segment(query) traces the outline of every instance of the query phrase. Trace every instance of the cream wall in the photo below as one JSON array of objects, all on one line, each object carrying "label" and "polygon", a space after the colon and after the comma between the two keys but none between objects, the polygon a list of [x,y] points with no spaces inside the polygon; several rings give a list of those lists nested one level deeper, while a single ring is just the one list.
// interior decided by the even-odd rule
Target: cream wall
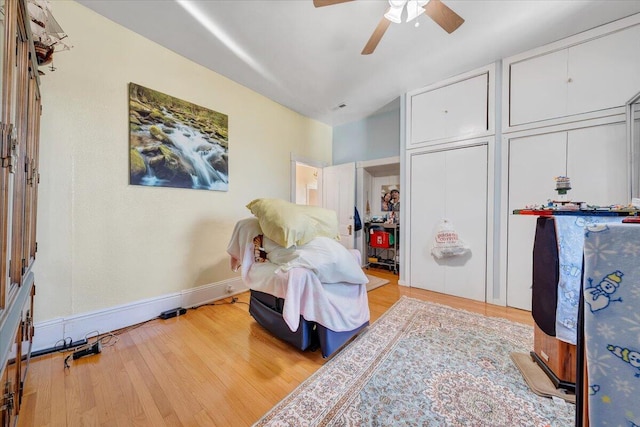
[{"label": "cream wall", "polygon": [[[238,275],[230,271],[225,250],[235,221],[251,214],[244,206],[255,197],[279,197],[288,200],[290,188],[290,153],[331,164],[332,128],[302,116],[228,79],[210,71],[118,25],[71,1],[55,1],[54,15],[69,36],[74,49],[56,54],[54,63],[58,70],[40,77],[43,106],[41,132],[38,243],[37,261],[35,266],[37,293],[35,314],[38,322],[74,314],[90,312],[220,281]],[[128,186],[128,86],[130,81],[229,115],[230,182],[228,192]]]}]

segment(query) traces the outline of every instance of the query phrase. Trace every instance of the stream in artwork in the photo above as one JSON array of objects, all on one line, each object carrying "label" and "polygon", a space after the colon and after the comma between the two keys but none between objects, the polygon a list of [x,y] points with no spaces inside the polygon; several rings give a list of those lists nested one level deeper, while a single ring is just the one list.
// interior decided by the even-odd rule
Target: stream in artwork
[{"label": "stream in artwork", "polygon": [[[208,142],[210,138],[198,131],[176,120],[174,132],[167,134],[175,146],[173,150],[179,157],[191,167],[192,188],[197,189],[220,190],[226,190],[228,186],[228,176],[213,168],[210,162],[223,154],[225,150],[222,146]],[[166,185],[168,180],[157,177],[153,166],[147,163],[147,173],[142,179],[144,185],[159,186]],[[141,132],[149,132],[151,125],[141,125]],[[172,117],[168,111],[163,111],[167,117]]]},{"label": "stream in artwork", "polygon": [[228,187],[228,153],[227,116],[186,102],[152,90],[131,84],[130,89],[130,128],[131,162],[130,178],[132,184],[227,191]]}]

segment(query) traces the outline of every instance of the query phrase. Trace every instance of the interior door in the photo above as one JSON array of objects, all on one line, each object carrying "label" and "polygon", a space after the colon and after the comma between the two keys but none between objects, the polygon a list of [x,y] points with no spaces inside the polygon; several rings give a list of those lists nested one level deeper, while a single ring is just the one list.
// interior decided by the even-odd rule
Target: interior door
[{"label": "interior door", "polygon": [[322,180],[323,178],[322,193],[323,207],[336,211],[338,218],[339,228],[341,243],[348,249],[354,249],[354,226],[355,192],[356,192],[355,181],[356,173],[355,164],[354,162],[323,168]]}]

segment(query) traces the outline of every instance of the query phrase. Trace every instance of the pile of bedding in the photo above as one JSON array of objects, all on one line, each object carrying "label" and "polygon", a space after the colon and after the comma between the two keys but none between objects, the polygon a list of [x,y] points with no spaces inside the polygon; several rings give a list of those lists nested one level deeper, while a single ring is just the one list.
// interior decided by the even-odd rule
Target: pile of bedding
[{"label": "pile of bedding", "polygon": [[231,268],[235,271],[240,269],[243,280],[250,289],[267,293],[284,299],[283,318],[292,331],[297,331],[301,316],[337,332],[353,330],[369,320],[369,313],[366,289],[367,278],[360,266],[357,251],[349,251],[337,241],[337,220],[335,212],[320,208],[297,205],[275,199],[257,199],[247,206],[255,216],[238,221],[234,229],[227,251],[230,256]]}]

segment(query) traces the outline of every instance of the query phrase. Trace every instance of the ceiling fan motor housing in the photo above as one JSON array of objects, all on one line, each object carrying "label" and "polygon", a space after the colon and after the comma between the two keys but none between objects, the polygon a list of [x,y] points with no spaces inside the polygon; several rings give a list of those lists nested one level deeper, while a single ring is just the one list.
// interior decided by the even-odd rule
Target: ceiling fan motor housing
[{"label": "ceiling fan motor housing", "polygon": [[406,22],[409,22],[417,17],[424,12],[423,6],[427,4],[429,0],[389,0],[390,9],[384,14],[385,18],[394,23],[402,23],[402,13],[406,5],[407,13]]}]

